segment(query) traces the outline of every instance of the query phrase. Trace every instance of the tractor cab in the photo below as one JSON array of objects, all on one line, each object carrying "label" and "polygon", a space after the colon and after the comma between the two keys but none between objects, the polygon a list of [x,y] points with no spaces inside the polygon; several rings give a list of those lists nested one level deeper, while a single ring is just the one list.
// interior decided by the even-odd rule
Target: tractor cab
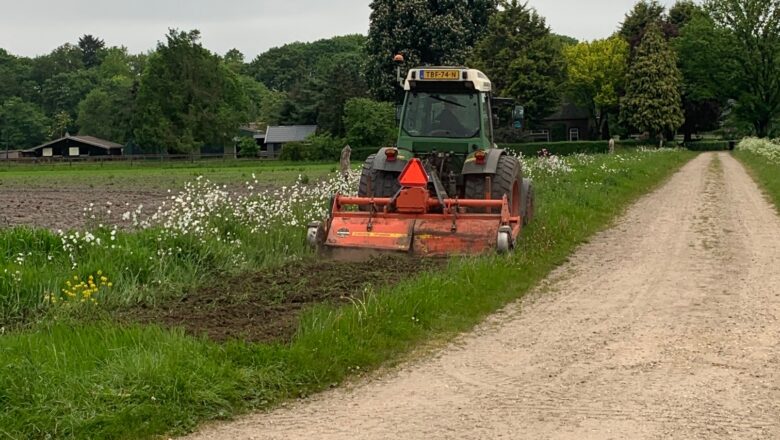
[{"label": "tractor cab", "polygon": [[438,152],[442,150],[459,154],[467,154],[476,150],[493,148],[493,114],[491,106],[492,83],[482,72],[473,69],[445,67],[424,67],[410,69],[404,82],[405,98],[401,113],[400,130],[397,144],[398,148],[411,151],[416,154],[430,152],[438,145]]}]

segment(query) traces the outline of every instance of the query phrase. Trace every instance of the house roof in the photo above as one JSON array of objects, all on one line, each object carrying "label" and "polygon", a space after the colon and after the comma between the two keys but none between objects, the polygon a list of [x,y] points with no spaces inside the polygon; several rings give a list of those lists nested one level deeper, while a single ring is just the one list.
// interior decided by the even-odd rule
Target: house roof
[{"label": "house roof", "polygon": [[266,143],[276,143],[299,142],[304,140],[316,132],[318,126],[314,125],[295,125],[293,126],[269,126],[266,133],[265,140]]},{"label": "house roof", "polygon": [[109,150],[116,149],[120,149],[124,147],[123,145],[113,142],[90,136],[73,136],[67,133],[66,136],[37,146],[23,151],[30,152],[53,145],[64,140],[70,139],[88,145]]}]

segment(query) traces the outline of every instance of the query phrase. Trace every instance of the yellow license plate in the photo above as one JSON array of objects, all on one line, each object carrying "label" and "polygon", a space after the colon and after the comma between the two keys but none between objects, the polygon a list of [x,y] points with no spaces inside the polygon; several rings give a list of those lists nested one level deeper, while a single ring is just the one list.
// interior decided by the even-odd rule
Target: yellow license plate
[{"label": "yellow license plate", "polygon": [[422,70],[420,75],[420,79],[425,80],[456,80],[460,79],[460,71],[456,70]]}]

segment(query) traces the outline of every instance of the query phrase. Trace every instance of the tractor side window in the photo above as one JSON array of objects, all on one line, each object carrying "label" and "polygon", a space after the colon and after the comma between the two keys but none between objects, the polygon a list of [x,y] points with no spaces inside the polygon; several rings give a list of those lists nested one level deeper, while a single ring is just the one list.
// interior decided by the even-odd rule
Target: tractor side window
[{"label": "tractor side window", "polygon": [[481,98],[481,104],[483,109],[482,114],[482,127],[486,131],[491,142],[492,142],[493,138],[492,124],[491,115],[492,114],[491,110],[490,101],[487,94],[483,93],[484,94],[480,94]]}]

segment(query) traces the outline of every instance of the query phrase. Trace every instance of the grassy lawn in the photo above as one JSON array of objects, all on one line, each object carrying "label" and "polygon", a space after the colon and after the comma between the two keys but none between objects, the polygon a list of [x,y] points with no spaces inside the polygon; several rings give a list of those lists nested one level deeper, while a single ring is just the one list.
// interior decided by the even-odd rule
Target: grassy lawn
[{"label": "grassy lawn", "polygon": [[[269,408],[284,400],[322,390],[358,371],[366,371],[399,358],[423,341],[449,338],[478,324],[485,316],[524,294],[593,234],[607,227],[631,202],[659,184],[695,155],[685,151],[639,152],[615,156],[580,156],[561,162],[544,160],[533,167],[537,197],[537,220],[525,232],[516,255],[505,259],[494,256],[453,260],[441,271],[413,276],[392,287],[367,293],[366,299],[347,306],[320,305],[305,312],[295,338],[287,344],[253,344],[237,341],[221,344],[152,326],[120,326],[110,321],[78,320],[78,314],[48,314],[22,331],[5,332],[0,338],[0,433],[10,438],[56,438],[127,439],[188,432],[205,420],[227,418],[250,409]],[[166,270],[201,270],[230,256],[232,247],[218,247],[210,254],[198,246],[215,246],[213,235],[207,241],[192,244],[192,252],[176,252]],[[57,251],[57,241],[32,230],[30,238],[7,236],[5,243],[9,260],[31,241],[42,248],[30,250],[37,264],[45,264],[50,252]],[[76,254],[83,276],[99,268],[110,255],[97,256],[86,252]],[[148,243],[128,247],[155,250],[138,259],[140,268],[161,249],[184,248],[189,238],[158,248]],[[34,286],[43,271],[30,270],[21,282]],[[69,253],[54,256],[70,275]],[[278,238],[282,242],[301,239],[297,229]],[[39,303],[16,306],[25,310],[43,306]],[[72,305],[77,311],[100,305]],[[122,240],[144,240],[141,233]],[[205,271],[202,276],[217,276],[218,272]],[[110,273],[123,273],[120,265]]]}]

